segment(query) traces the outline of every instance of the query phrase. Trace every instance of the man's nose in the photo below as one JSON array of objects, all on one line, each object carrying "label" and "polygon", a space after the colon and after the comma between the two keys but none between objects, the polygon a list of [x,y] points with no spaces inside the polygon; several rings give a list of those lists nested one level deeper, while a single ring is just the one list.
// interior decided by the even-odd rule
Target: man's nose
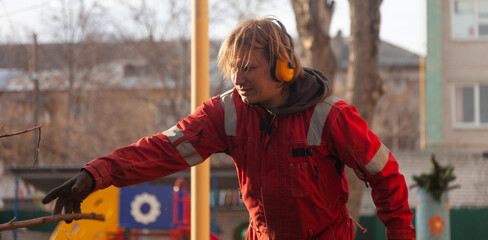
[{"label": "man's nose", "polygon": [[240,70],[238,70],[234,73],[233,80],[235,85],[243,85],[245,82],[245,76],[244,71]]}]

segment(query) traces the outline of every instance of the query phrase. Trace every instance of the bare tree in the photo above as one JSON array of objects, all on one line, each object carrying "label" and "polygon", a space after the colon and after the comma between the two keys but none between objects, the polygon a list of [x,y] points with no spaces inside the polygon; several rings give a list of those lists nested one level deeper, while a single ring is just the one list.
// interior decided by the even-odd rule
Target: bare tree
[{"label": "bare tree", "polygon": [[118,29],[117,38],[125,45],[131,48],[134,54],[131,57],[131,61],[135,68],[145,68],[148,75],[153,76],[154,82],[148,85],[162,89],[171,89],[171,91],[164,91],[168,94],[162,98],[151,102],[156,105],[160,112],[166,116],[165,119],[160,119],[161,128],[167,127],[186,115],[190,109],[189,101],[190,77],[190,22],[191,18],[190,7],[190,1],[167,0],[162,2],[141,0],[136,2],[132,1],[121,1],[121,5],[126,9],[130,18],[130,28],[120,24],[116,25],[116,29]]},{"label": "bare tree", "polygon": [[290,0],[294,11],[299,35],[301,60],[303,65],[317,69],[325,73],[331,81],[334,79],[336,68],[336,59],[331,48],[331,39],[329,34],[332,16],[334,11],[335,0]]},{"label": "bare tree", "polygon": [[[369,0],[367,1],[349,1],[351,24],[351,31],[346,99],[357,107],[362,117],[368,122],[372,121],[375,105],[382,93],[381,82],[379,78],[377,61],[378,57],[379,31],[380,16],[379,9],[382,0]],[[336,66],[336,60],[332,50],[329,32],[332,17],[334,10],[334,1],[328,0],[290,0],[294,11],[300,40],[301,54],[303,64],[323,71],[332,80],[335,74]],[[357,219],[359,215],[363,187],[363,183],[357,178],[351,169],[346,168],[346,172],[349,182],[350,193],[348,207],[352,216]]]},{"label": "bare tree", "polygon": [[[154,133],[154,130],[162,130],[188,114],[190,107],[189,97],[190,85],[190,1],[169,0],[161,1],[155,0],[125,1],[121,0],[119,5],[111,7],[120,10],[122,6],[129,10],[129,15],[125,15],[124,21],[117,21],[103,5],[104,3],[79,0],[60,0],[49,3],[51,8],[44,17],[44,24],[48,31],[52,32],[56,44],[39,44],[39,77],[41,85],[41,116],[40,123],[45,125],[45,134],[43,138],[41,160],[46,159],[50,164],[74,163],[102,155],[121,145],[132,143],[142,136]],[[221,11],[228,14],[227,23],[251,16],[259,11],[268,0],[249,0],[245,1],[250,7],[241,10],[242,4],[230,1],[220,2]],[[8,95],[9,100],[4,102],[12,114],[0,118],[8,121],[1,125],[21,129],[25,124],[20,125],[19,116],[26,115],[26,107],[20,107],[31,102],[14,102],[14,96],[21,96],[23,101],[30,92],[13,94],[3,94],[2,99]],[[12,149],[10,141],[1,144],[7,147],[3,152],[5,157],[21,159],[24,155],[31,156],[32,152],[21,149]],[[212,89],[215,95],[229,87],[223,83]],[[215,68],[210,71],[215,76],[222,80]],[[113,42],[105,43],[110,32]],[[212,45],[214,49],[218,49],[219,45],[216,40]],[[225,24],[222,20],[211,24]],[[22,122],[32,123],[29,118]],[[25,141],[22,136],[17,141]]]},{"label": "bare tree", "polygon": [[357,108],[362,117],[370,124],[373,120],[376,103],[384,92],[383,82],[380,78],[378,70],[379,29],[380,25],[380,12],[379,10],[382,0],[369,0],[365,1],[349,1],[351,24],[351,29],[349,59],[349,66],[347,74],[346,93],[346,98],[352,102]]},{"label": "bare tree", "polygon": [[[156,103],[169,119],[175,121],[185,116],[189,112],[190,86],[190,20],[191,16],[190,1],[172,0],[158,1],[142,0],[137,2],[131,1],[120,1],[126,7],[131,17],[133,26],[140,30],[138,35],[142,36],[144,40],[135,39],[133,34],[126,34],[132,31],[119,25],[115,28],[120,30],[120,38],[123,42],[132,43],[134,49],[140,59],[155,75],[162,88],[172,88],[171,96]],[[253,16],[271,2],[267,0],[255,0],[235,1],[229,0],[211,2],[212,12],[210,16],[211,28],[222,26],[230,22]],[[225,84],[219,74],[220,83],[214,89],[224,89]],[[216,52],[218,48],[213,43],[211,51]],[[217,56],[212,52],[210,56]],[[212,91],[213,95],[217,93]]]},{"label": "bare tree", "polygon": [[[377,101],[384,92],[378,70],[379,27],[380,25],[380,13],[379,8],[382,0],[366,0],[364,1],[349,1],[350,16],[351,22],[351,33],[349,45],[349,63],[346,84],[346,99],[357,107],[358,111],[363,119],[364,119],[371,125],[373,119]],[[349,181],[350,193],[348,206],[351,210],[351,214],[354,218],[358,218],[364,184],[353,176],[352,170],[348,169],[347,174]]]},{"label": "bare tree", "polygon": [[66,117],[64,120],[64,129],[65,136],[63,140],[65,146],[63,151],[64,158],[70,159],[72,155],[72,134],[75,130],[76,120],[81,116],[82,100],[82,88],[90,80],[91,70],[96,64],[94,61],[97,53],[94,47],[95,43],[101,34],[99,21],[103,19],[104,8],[96,2],[90,5],[86,4],[84,0],[59,0],[57,6],[53,7],[53,12],[47,25],[53,30],[54,38],[59,42],[61,47],[55,48],[58,54],[55,56],[61,56],[61,67],[65,73],[67,83],[61,83],[66,86],[67,97],[66,112]]}]

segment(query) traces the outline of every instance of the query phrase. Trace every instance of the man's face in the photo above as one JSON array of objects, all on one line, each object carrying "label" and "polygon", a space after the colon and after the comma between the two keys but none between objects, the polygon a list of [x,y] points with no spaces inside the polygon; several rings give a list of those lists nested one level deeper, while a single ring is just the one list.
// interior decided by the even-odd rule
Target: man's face
[{"label": "man's face", "polygon": [[[244,103],[253,104],[260,104],[267,108],[277,107],[283,104],[286,100],[287,94],[282,91],[283,84],[272,79],[269,69],[270,69],[270,64],[261,51],[255,51],[248,65],[244,65],[233,70],[231,77],[234,85]],[[239,58],[237,66],[240,66],[241,61],[246,59]]]}]

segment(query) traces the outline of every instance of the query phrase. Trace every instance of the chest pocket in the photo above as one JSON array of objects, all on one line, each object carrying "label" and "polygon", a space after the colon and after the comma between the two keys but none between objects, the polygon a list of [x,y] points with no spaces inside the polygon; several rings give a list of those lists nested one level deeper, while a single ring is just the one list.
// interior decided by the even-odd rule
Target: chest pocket
[{"label": "chest pocket", "polygon": [[[331,96],[317,104],[311,117],[307,134],[306,142],[298,142],[287,144],[282,154],[288,155],[283,159],[287,159],[285,168],[287,175],[285,181],[287,185],[289,193],[294,197],[301,197],[310,195],[310,189],[312,184],[317,184],[318,173],[313,161],[313,152],[311,146],[317,146],[321,145],[321,138],[325,122],[334,104],[341,99]],[[323,182],[319,179],[322,188],[325,188]]]},{"label": "chest pocket", "polygon": [[311,149],[307,147],[306,143],[292,143],[288,144],[285,144],[282,154],[287,155],[283,157],[284,161],[283,172],[283,194],[293,197],[304,197],[310,195],[311,182],[314,175],[312,157],[313,154]]}]

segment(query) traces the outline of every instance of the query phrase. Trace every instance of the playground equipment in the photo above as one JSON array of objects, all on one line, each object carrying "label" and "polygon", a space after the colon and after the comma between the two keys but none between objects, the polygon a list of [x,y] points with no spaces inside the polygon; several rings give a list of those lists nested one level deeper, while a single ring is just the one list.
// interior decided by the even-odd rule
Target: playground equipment
[{"label": "playground equipment", "polygon": [[[146,185],[129,187],[120,189],[112,186],[106,189],[95,192],[85,199],[81,207],[82,212],[87,213],[92,212],[105,215],[105,222],[85,220],[70,223],[60,222],[51,236],[50,240],[84,239],[103,240],[111,239],[115,240],[130,239],[162,239],[177,240],[190,239],[190,193],[188,192],[185,180],[180,178],[175,181],[174,186],[152,186]],[[218,240],[220,239],[211,233],[210,240]]]},{"label": "playground equipment", "polygon": [[112,186],[103,190],[95,192],[85,199],[81,207],[82,212],[93,212],[105,215],[105,222],[84,220],[82,221],[75,221],[69,224],[62,222],[59,223],[50,238],[50,240],[81,239],[105,240],[110,238],[106,237],[111,233],[114,233],[118,231],[118,210],[119,206],[118,195],[119,189]]}]

